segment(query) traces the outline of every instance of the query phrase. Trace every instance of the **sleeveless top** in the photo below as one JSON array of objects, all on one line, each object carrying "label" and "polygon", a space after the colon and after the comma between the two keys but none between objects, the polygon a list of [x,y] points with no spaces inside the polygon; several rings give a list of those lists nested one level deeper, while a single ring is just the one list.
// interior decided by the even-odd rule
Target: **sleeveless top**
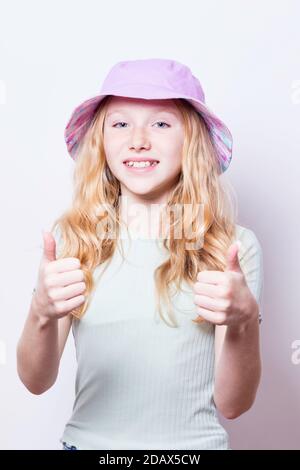
[{"label": "sleeveless top", "polygon": [[[161,240],[128,237],[123,230],[120,241],[123,247],[124,261],[118,248],[111,260],[97,267],[93,274],[97,286],[88,309],[80,320],[73,317],[72,328],[76,351],[77,369],[73,410],[59,440],[82,449],[230,449],[228,434],[219,421],[213,398],[214,380],[214,338],[215,326],[207,321],[197,325],[190,320],[197,317],[193,290],[187,283],[183,283],[180,290],[172,299],[172,307],[179,327],[169,327],[155,312],[153,271],[169,256]],[[237,238],[243,243],[239,252],[240,263],[251,291],[260,304],[263,278],[261,247],[254,233],[249,229],[236,224]]]}]

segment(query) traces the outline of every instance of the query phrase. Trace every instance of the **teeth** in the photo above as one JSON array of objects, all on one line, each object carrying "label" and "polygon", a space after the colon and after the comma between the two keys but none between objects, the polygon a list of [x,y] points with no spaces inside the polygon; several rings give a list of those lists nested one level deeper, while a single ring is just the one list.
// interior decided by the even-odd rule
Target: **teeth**
[{"label": "teeth", "polygon": [[143,167],[153,166],[157,165],[157,162],[152,162],[148,161],[144,162],[138,162],[128,161],[130,162],[126,162],[126,166],[131,167],[138,167],[136,168]]}]

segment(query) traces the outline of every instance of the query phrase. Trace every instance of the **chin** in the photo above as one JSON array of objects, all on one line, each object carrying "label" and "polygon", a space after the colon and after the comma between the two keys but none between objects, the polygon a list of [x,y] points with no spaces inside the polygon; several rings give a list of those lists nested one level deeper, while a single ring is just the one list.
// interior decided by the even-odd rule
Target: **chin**
[{"label": "chin", "polygon": [[122,184],[131,192],[140,195],[146,195],[157,191],[158,187],[158,185],[149,184],[149,181],[148,183],[144,181],[141,181],[136,184],[126,184],[126,181]]}]

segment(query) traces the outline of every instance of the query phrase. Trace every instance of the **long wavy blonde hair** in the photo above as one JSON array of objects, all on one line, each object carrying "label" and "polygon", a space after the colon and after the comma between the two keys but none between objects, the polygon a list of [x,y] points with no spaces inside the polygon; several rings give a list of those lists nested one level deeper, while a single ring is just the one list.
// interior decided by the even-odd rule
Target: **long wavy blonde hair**
[{"label": "long wavy blonde hair", "polygon": [[[168,236],[162,240],[169,253],[169,257],[154,270],[156,307],[160,316],[169,327],[178,326],[171,307],[171,286],[179,289],[183,280],[192,286],[196,281],[197,273],[203,270],[215,270],[224,271],[226,264],[226,252],[236,236],[236,201],[234,189],[224,178],[208,128],[202,116],[184,99],[172,99],[180,112],[184,128],[184,136],[181,171],[176,185],[169,195],[166,209],[179,205],[184,210],[180,213],[181,221],[171,212]],[[103,142],[103,130],[107,108],[111,98],[109,94],[99,105],[77,152],[73,177],[73,200],[70,208],[54,221],[51,231],[59,230],[62,244],[58,258],[73,256],[80,259],[86,285],[86,301],[70,313],[80,319],[87,310],[92,293],[96,286],[93,277],[94,269],[101,264],[111,260],[117,245],[120,232],[120,183],[107,165]],[[179,222],[182,228],[182,237],[175,237],[174,232]],[[162,307],[162,300],[166,303],[170,322],[165,318]],[[194,237],[186,239],[185,234],[190,232],[192,226]],[[116,234],[115,238],[106,236],[111,228]],[[186,249],[186,242],[190,245],[192,241],[194,248]],[[199,315],[193,322],[204,321]],[[199,208],[202,208],[202,217],[199,217]],[[99,238],[99,225],[102,233]]]}]

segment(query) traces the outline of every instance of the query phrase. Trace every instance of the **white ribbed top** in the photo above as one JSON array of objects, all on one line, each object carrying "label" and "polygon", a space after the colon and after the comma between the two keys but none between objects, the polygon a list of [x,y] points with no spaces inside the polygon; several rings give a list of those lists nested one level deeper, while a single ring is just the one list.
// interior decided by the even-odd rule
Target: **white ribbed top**
[{"label": "white ribbed top", "polygon": [[[219,422],[213,399],[214,373],[214,325],[207,322],[196,324],[190,321],[196,317],[193,290],[185,283],[180,293],[173,297],[173,307],[179,324],[179,328],[167,326],[155,312],[153,271],[168,255],[161,242],[153,239],[122,239],[126,259],[124,263],[118,249],[107,268],[97,267],[94,273],[95,281],[102,274],[89,307],[81,320],[74,318],[72,326],[78,365],[75,388],[76,395],[72,414],[60,439],[80,449],[230,449],[228,434]],[[249,286],[260,303],[263,282],[262,253],[261,247],[255,235],[250,229],[237,225],[237,237],[242,243],[239,258]]]}]

